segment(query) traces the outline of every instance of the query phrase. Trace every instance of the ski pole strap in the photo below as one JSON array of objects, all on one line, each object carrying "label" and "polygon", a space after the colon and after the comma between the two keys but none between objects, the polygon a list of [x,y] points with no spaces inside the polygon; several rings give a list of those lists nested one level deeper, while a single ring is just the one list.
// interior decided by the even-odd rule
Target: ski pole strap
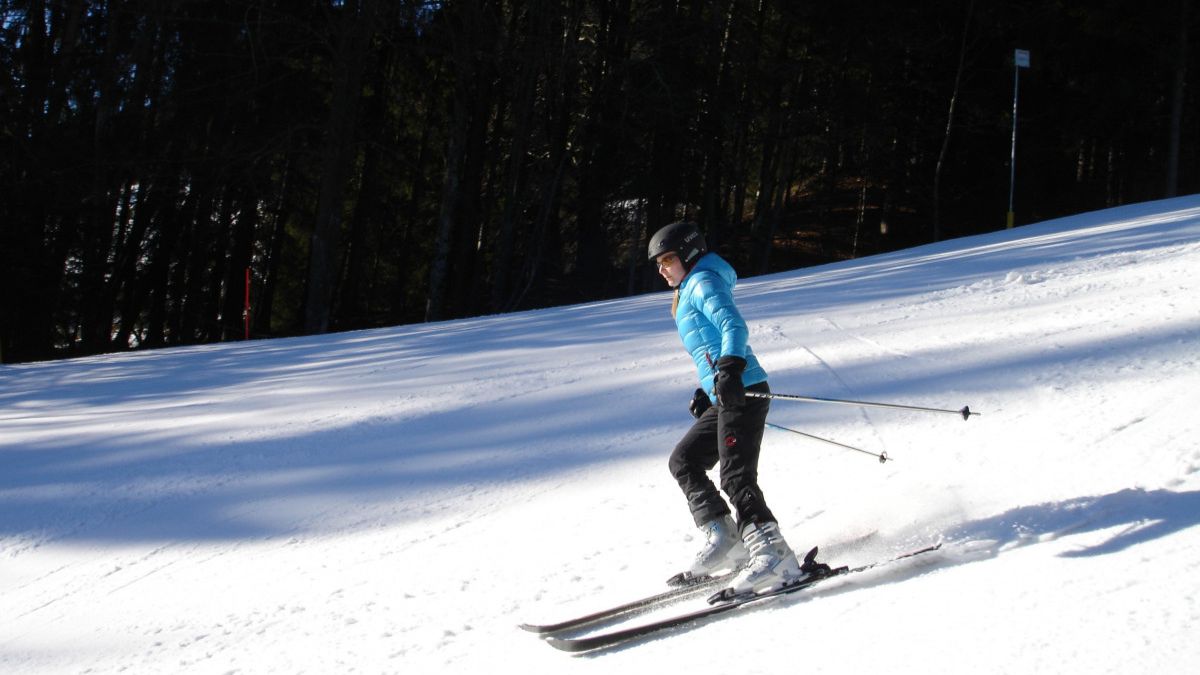
[{"label": "ski pole strap", "polygon": [[971,411],[967,405],[958,410],[935,408],[897,404],[827,398],[808,396],[747,391],[745,396],[756,398],[779,399],[796,401],[851,405],[869,407],[909,410],[925,412],[946,413],[960,415],[964,420],[968,420],[972,415],[978,416],[982,413]]}]

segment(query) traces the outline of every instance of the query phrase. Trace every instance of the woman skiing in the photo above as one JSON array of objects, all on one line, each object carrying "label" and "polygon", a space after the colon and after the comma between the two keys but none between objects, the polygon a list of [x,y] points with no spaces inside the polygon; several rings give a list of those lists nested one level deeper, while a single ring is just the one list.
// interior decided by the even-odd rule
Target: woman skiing
[{"label": "woman skiing", "polygon": [[[740,568],[729,589],[739,596],[778,586],[802,576],[801,567],[784,538],[758,484],[757,467],[770,399],[746,396],[746,391],[768,393],[767,375],[748,345],[748,329],[734,302],[732,292],[737,276],[731,265],[715,253],[708,252],[706,242],[694,223],[678,222],[663,227],[649,240],[648,257],[675,292],[672,313],[684,345],[695,363],[701,386],[694,394],[690,409],[696,420],[671,453],[669,466],[686,498],[696,525],[700,528],[705,542],[689,569],[671,581],[680,584],[718,571]],[[719,464],[720,487],[730,501],[724,499],[706,472]],[[729,505],[736,514],[736,525]]]}]

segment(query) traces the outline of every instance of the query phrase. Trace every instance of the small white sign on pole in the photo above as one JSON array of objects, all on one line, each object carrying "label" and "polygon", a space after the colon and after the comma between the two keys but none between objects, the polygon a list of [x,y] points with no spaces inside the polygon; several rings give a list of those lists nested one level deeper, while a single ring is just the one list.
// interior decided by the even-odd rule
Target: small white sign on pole
[{"label": "small white sign on pole", "polygon": [[1010,154],[1010,182],[1009,205],[1007,216],[1007,228],[1013,228],[1015,217],[1013,208],[1015,185],[1015,174],[1017,127],[1018,98],[1019,84],[1019,69],[1030,67],[1030,50],[1014,49],[1014,82],[1012,128],[1012,144]]}]

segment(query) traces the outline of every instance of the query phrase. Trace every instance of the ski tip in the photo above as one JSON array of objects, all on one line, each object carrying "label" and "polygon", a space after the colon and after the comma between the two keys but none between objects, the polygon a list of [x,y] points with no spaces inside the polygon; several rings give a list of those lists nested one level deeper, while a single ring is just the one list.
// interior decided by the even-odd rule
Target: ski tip
[{"label": "ski tip", "polygon": [[534,624],[523,623],[518,626],[521,630],[533,633],[542,633],[547,632],[543,626]]},{"label": "ski tip", "polygon": [[588,650],[587,644],[575,639],[558,638],[550,637],[543,640],[548,644],[558,650],[570,653],[580,653]]},{"label": "ski tip", "polygon": [[943,544],[942,540],[927,546],[907,552],[896,557],[895,560],[902,560],[920,555],[937,551],[941,549]]}]

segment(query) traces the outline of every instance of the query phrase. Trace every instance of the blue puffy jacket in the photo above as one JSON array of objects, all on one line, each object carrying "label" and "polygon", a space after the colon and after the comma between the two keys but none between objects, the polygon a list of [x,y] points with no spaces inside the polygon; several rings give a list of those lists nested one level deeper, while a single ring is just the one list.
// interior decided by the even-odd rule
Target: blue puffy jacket
[{"label": "blue puffy jacket", "polygon": [[679,287],[678,303],[674,317],[683,343],[695,362],[702,387],[715,403],[713,389],[717,361],[724,356],[737,356],[745,359],[747,364],[742,377],[743,383],[747,387],[767,380],[767,376],[748,344],[749,331],[733,300],[732,291],[737,279],[736,273],[730,264],[715,253],[708,253],[699,259]]}]

